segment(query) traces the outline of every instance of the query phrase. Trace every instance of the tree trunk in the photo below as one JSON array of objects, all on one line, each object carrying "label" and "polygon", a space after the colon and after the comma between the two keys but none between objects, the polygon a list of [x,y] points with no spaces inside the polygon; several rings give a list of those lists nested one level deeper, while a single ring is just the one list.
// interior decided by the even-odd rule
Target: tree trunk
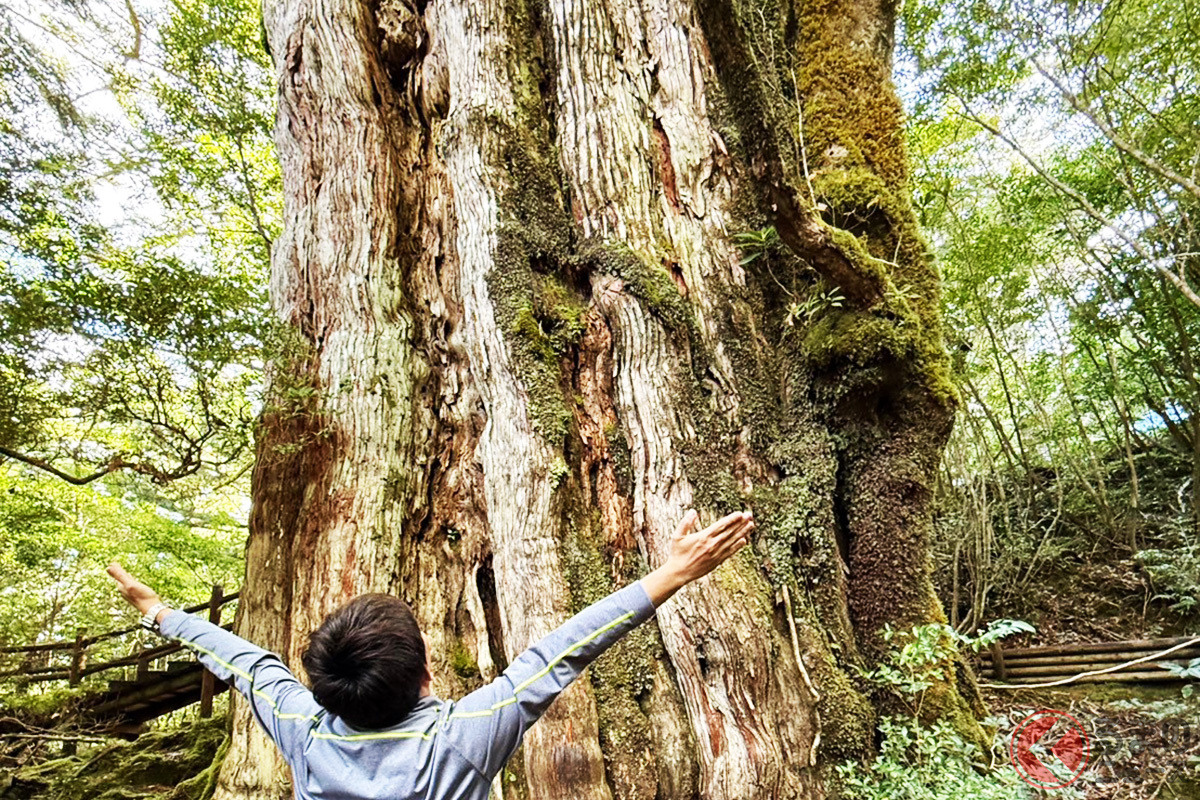
[{"label": "tree trunk", "polygon": [[[871,753],[876,711],[850,675],[882,653],[881,628],[944,620],[926,571],[930,492],[954,410],[937,316],[937,282],[909,206],[899,107],[890,82],[891,6],[787,0],[761,7],[709,0],[472,1],[270,0],[264,18],[281,90],[277,136],[285,183],[285,231],[274,252],[271,294],[285,330],[262,423],[240,631],[297,662],[306,635],[330,609],[363,590],[393,591],[411,601],[433,646],[436,694],[452,697],[490,679],[518,653],[578,609],[663,561],[675,522],[694,505],[705,519],[750,506],[759,522],[754,547],[679,594],[555,702],[494,788],[498,798],[820,798],[832,764]],[[281,796],[281,773],[243,710],[220,778],[220,797]],[[962,687],[945,685],[929,708],[979,737],[965,696],[978,703],[970,676],[960,669]]]}]

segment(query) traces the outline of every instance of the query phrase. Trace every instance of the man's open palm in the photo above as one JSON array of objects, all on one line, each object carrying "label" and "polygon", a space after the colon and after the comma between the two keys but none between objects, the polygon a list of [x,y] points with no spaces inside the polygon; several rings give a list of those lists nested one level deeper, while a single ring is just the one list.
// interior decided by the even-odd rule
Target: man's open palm
[{"label": "man's open palm", "polygon": [[143,615],[160,600],[156,592],[138,581],[119,564],[114,562],[107,567],[107,572],[118,584],[121,595]]},{"label": "man's open palm", "polygon": [[702,530],[695,530],[699,519],[695,510],[688,512],[678,526],[672,538],[668,563],[675,567],[686,580],[694,580],[708,573],[748,543],[750,534],[754,528],[754,521],[751,512],[737,512],[728,515]]}]

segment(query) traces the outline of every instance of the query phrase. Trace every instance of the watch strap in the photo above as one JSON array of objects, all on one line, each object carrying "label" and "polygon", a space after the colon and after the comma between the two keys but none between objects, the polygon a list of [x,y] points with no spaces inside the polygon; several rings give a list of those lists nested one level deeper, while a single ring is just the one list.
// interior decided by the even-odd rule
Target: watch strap
[{"label": "watch strap", "polygon": [[142,627],[155,632],[159,632],[159,625],[157,618],[162,611],[171,608],[164,603],[160,602],[150,608],[140,619],[140,624]]}]

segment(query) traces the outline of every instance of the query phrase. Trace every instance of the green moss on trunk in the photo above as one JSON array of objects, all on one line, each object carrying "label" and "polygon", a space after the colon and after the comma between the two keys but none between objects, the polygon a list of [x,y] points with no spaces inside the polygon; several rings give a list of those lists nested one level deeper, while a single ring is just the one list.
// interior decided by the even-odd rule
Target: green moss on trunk
[{"label": "green moss on trunk", "polygon": [[511,187],[500,202],[501,216],[493,267],[486,277],[498,324],[509,345],[513,366],[529,397],[529,410],[534,427],[549,441],[560,445],[570,426],[571,413],[563,387],[562,360],[583,334],[584,300],[563,281],[570,271],[574,224],[564,210],[558,175],[535,129],[522,129],[498,120],[488,122],[504,144],[504,159]]},{"label": "green moss on trunk", "polygon": [[[766,2],[699,0],[698,5],[723,88],[714,101],[716,117],[735,128],[748,184],[767,187],[758,194],[759,211],[745,216],[746,230],[761,226],[760,216],[782,227],[796,222],[773,217],[784,206],[821,217],[831,242],[857,277],[882,290],[867,303],[847,290],[845,302],[803,303],[819,291],[827,295],[841,290],[825,270],[823,285],[802,275],[805,260],[816,268],[819,254],[796,251],[801,268],[768,253],[747,265],[751,286],[728,322],[736,343],[728,347],[740,387],[748,387],[746,431],[739,432],[774,469],[761,470],[752,497],[761,528],[756,543],[773,584],[807,586],[822,626],[836,626],[840,602],[830,570],[840,568],[831,530],[839,532],[850,561],[849,593],[855,631],[868,652],[879,652],[878,629],[886,622],[931,621],[940,617],[928,577],[929,484],[949,430],[956,399],[941,333],[938,278],[911,204],[902,110],[890,80],[891,12],[886,4],[824,0],[770,0]],[[974,687],[968,676],[962,686],[947,681],[932,709],[950,719],[968,740],[980,741]],[[756,398],[763,369],[793,370],[774,397]],[[818,681],[836,688],[846,676],[834,667]],[[799,365],[769,351],[768,341],[780,341],[778,352],[798,355]],[[829,706],[831,731],[858,718],[857,712],[840,722]],[[827,430],[826,439],[806,437],[806,430]]]},{"label": "green moss on trunk", "polygon": [[826,763],[863,759],[873,754],[875,737],[876,711],[864,694],[858,690],[845,671],[837,666],[831,657],[819,661],[810,667],[813,679],[820,688],[821,694],[818,709],[822,723],[822,755]]},{"label": "green moss on trunk", "polygon": [[830,0],[797,0],[798,18],[796,88],[803,109],[804,137],[809,154],[810,182],[825,219],[837,228],[834,238],[859,269],[875,273],[885,289],[884,302],[873,309],[847,309],[830,315],[810,331],[804,347],[820,369],[868,367],[873,364],[899,363],[904,366],[906,384],[916,379],[933,400],[952,408],[955,396],[941,334],[939,280],[911,203],[908,161],[903,135],[903,111],[891,80],[891,21],[879,4],[834,2]]}]

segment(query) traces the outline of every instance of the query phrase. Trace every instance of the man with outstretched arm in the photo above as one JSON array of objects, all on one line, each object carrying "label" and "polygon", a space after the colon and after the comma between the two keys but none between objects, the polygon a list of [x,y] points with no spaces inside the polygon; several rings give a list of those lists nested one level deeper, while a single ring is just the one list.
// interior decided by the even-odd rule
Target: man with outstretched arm
[{"label": "man with outstretched arm", "polygon": [[699,531],[696,512],[689,511],[674,533],[667,562],[647,575],[583,610],[516,658],[498,679],[457,701],[441,700],[429,692],[432,679],[426,645],[408,605],[389,595],[371,594],[356,597],[328,616],[311,636],[302,658],[312,689],[301,684],[278,657],[202,619],[166,607],[154,592],[114,563],[108,569],[124,597],[143,614],[143,624],[193,651],[206,667],[246,696],[252,711],[292,769],[295,795],[302,800],[402,800],[410,797],[438,800],[486,798],[492,781],[516,749],[526,731],[590,662],[643,621],[682,586],[710,572],[747,543],[755,522],[749,512],[734,513]]}]

